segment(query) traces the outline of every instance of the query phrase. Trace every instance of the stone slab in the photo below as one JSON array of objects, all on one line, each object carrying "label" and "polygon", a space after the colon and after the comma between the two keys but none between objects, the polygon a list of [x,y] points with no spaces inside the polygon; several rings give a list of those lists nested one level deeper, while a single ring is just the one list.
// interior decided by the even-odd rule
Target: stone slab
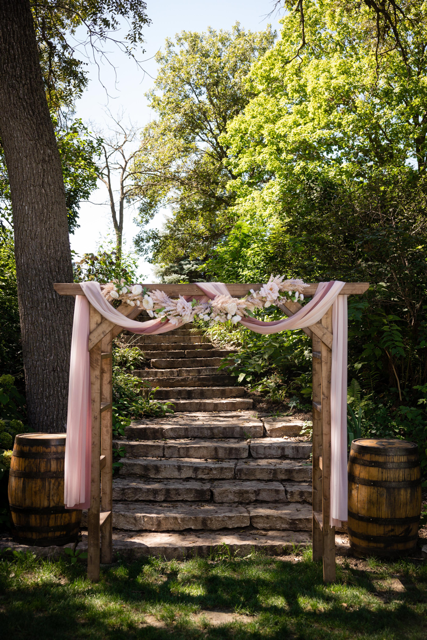
[{"label": "stone slab", "polygon": [[[272,556],[281,556],[290,552],[296,546],[303,547],[311,544],[311,536],[309,532],[297,531],[266,531],[250,528],[242,530],[193,531],[175,532],[140,532],[136,533],[113,531],[113,558],[125,558],[129,561],[145,557],[161,557],[169,560],[176,559],[181,560],[195,556],[202,557],[208,557],[227,546],[233,556],[247,556],[252,550],[261,551]],[[49,558],[66,557],[66,548],[73,549],[74,543],[63,546],[40,547],[21,545],[8,538],[0,539],[0,552],[15,551],[25,553],[29,551],[39,557]],[[346,556],[351,555],[348,538],[344,535],[336,535],[336,553],[340,556]],[[82,540],[77,547],[78,551],[87,551],[87,531],[82,531]]]},{"label": "stone slab", "polygon": [[235,461],[221,461],[209,460],[209,461],[187,458],[189,459],[158,459],[152,458],[128,460],[124,457],[121,461],[123,465],[119,472],[120,476],[136,476],[154,479],[204,479],[208,480],[225,479],[230,479],[234,477]]},{"label": "stone slab", "polygon": [[210,459],[239,459],[248,457],[249,446],[245,441],[237,441],[233,439],[215,440],[193,440],[189,439],[187,440],[175,440],[170,442],[166,442],[164,446],[164,456],[167,458],[187,458]]},{"label": "stone slab", "polygon": [[139,370],[134,370],[132,374],[137,377],[145,379],[146,378],[171,377],[207,376],[218,375],[224,375],[224,371],[220,370],[216,367],[199,367],[195,368],[184,368],[162,369],[154,369],[150,368]]},{"label": "stone slab", "polygon": [[217,481],[212,484],[212,494],[215,503],[248,503],[260,501],[263,502],[287,502],[286,492],[283,485],[277,482],[238,481],[237,479],[232,481]]},{"label": "stone slab", "polygon": [[157,502],[180,501],[211,501],[211,483],[204,481],[176,481],[160,481],[129,479],[116,478],[113,482],[113,501],[153,501]]},{"label": "stone slab", "polygon": [[312,467],[311,463],[289,460],[265,459],[248,459],[237,463],[235,471],[235,478],[241,480],[279,480],[310,481],[312,477]]},{"label": "stone slab", "polygon": [[164,443],[161,441],[137,441],[117,440],[113,442],[113,448],[124,448],[128,457],[133,458],[149,457],[154,458],[160,458],[164,456]]},{"label": "stone slab", "polygon": [[219,411],[244,410],[252,408],[253,400],[244,398],[229,398],[231,399],[196,400],[184,400],[176,399],[169,400],[173,403],[175,412],[203,411],[205,412],[210,411],[214,412]]},{"label": "stone slab", "polygon": [[304,424],[304,422],[300,420],[296,420],[292,418],[285,417],[285,418],[269,418],[262,418],[267,436],[272,437],[295,436],[299,435]]},{"label": "stone slab", "polygon": [[284,483],[287,499],[290,502],[306,502],[311,504],[312,500],[312,487],[311,483]]},{"label": "stone slab", "polygon": [[118,529],[140,531],[173,531],[189,529],[218,530],[216,529],[245,527],[250,525],[248,512],[244,507],[237,505],[221,505],[201,503],[165,503],[158,505],[151,503],[143,503],[127,502],[125,503],[115,503],[113,510],[113,526]]},{"label": "stone slab", "polygon": [[295,458],[297,459],[308,458],[312,450],[312,446],[311,443],[301,442],[296,442],[289,439],[277,438],[263,438],[252,440],[250,444],[250,453],[253,458]]},{"label": "stone slab", "polygon": [[246,395],[246,390],[242,387],[219,387],[213,386],[211,387],[184,387],[162,388],[157,389],[154,393],[154,397],[161,400],[182,399],[188,399],[192,400],[203,399],[209,399],[213,398],[218,399],[240,397]]},{"label": "stone slab", "polygon": [[211,358],[193,358],[171,359],[151,359],[151,367],[158,369],[170,369],[180,367],[188,368],[207,367],[219,367],[222,361],[222,358]]},{"label": "stone slab", "polygon": [[263,427],[261,423],[255,421],[251,423],[240,420],[241,424],[233,424],[230,420],[229,424],[202,424],[197,422],[192,424],[177,424],[152,426],[144,425],[127,427],[125,431],[128,438],[152,439],[197,438],[204,438],[208,439],[217,438],[238,438],[242,439],[262,437],[263,433]]},{"label": "stone slab", "polygon": [[251,525],[256,528],[267,530],[301,530],[310,531],[312,527],[312,509],[310,505],[297,503],[278,504],[264,503],[257,503],[245,506],[250,515]]},{"label": "stone slab", "polygon": [[219,387],[232,386],[237,381],[232,376],[224,375],[211,375],[209,376],[173,377],[144,378],[145,382],[153,388],[159,387],[160,388],[187,387]]}]

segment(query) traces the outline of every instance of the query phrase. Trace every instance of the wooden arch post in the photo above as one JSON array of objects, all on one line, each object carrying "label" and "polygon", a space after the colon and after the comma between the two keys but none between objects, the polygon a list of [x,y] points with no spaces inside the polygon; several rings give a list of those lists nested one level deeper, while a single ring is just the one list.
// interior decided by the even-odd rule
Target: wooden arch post
[{"label": "wooden arch post", "polygon": [[[121,332],[122,328],[102,318],[101,314],[90,305],[90,333],[89,338],[92,426],[92,456],[90,508],[88,514],[88,578],[95,582],[99,580],[101,562],[112,563],[112,391],[112,340]],[[332,308],[330,308],[319,323],[303,330],[312,340],[313,372],[313,451],[312,455],[313,477],[313,561],[323,559],[323,580],[332,583],[335,579],[335,528],[330,526],[331,420],[331,404],[332,336]],[[154,284],[146,286],[148,290],[160,289],[170,296],[185,295],[200,295],[200,289],[195,284],[174,285]],[[232,297],[242,297],[252,289],[257,292],[262,284],[226,284]],[[339,295],[361,295],[367,291],[369,283],[346,283]],[[84,295],[80,284],[54,284],[55,291],[61,295]],[[280,306],[286,315],[292,316],[302,307],[299,303],[288,301]],[[123,304],[118,310],[130,318],[136,318],[142,309]],[[310,284],[304,292],[307,297],[315,294],[318,284]]]}]

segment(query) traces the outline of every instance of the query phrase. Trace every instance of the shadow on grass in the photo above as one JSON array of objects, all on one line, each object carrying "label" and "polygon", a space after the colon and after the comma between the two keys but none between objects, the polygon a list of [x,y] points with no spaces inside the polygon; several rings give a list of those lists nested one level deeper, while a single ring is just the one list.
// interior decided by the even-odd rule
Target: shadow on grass
[{"label": "shadow on grass", "polygon": [[[427,635],[427,572],[424,567],[415,575],[402,576],[402,591],[378,585],[379,575],[349,568],[339,570],[337,584],[323,585],[321,564],[308,561],[294,563],[272,558],[255,557],[248,559],[213,562],[201,558],[181,563],[147,559],[129,564],[122,563],[102,571],[101,581],[94,586],[85,579],[85,566],[68,564],[63,561],[54,562],[19,559],[0,562],[0,629],[4,638],[44,640],[92,638],[111,640],[142,638],[146,640],[177,640],[220,639],[253,640],[261,638],[315,640],[325,638],[352,638],[424,640]],[[201,618],[194,615],[208,611],[224,611],[253,617],[251,622],[237,620],[218,627],[204,626]]]}]

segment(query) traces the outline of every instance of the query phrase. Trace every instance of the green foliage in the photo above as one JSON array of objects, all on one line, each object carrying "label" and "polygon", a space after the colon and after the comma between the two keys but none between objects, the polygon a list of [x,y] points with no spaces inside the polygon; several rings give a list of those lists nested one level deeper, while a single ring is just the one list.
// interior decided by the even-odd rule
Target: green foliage
[{"label": "green foliage", "polygon": [[[55,113],[51,112],[59,152],[61,160],[68,216],[69,233],[73,233],[78,226],[78,220],[80,201],[88,199],[92,191],[96,188],[97,174],[96,160],[100,152],[100,140],[94,140],[91,136],[89,131],[80,119],[70,120],[64,117],[59,120]],[[0,143],[0,220],[6,221],[8,225],[13,226],[11,196],[4,154]]]},{"label": "green foliage", "polygon": [[131,348],[118,345],[113,348],[113,434],[117,437],[125,435],[125,428],[130,425],[132,419],[144,417],[160,417],[172,412],[171,403],[157,401],[154,397],[155,389],[144,386],[143,381],[131,373],[136,367],[141,366],[143,359],[142,352],[136,347]]},{"label": "green foliage", "polygon": [[[247,386],[252,390],[260,391],[264,396],[275,402],[281,402],[297,396],[294,400],[299,408],[306,408],[312,393],[311,372],[311,344],[309,339],[305,334],[293,331],[286,331],[270,335],[263,335],[255,333],[243,327],[237,327],[228,322],[223,325],[216,325],[207,329],[207,333],[214,342],[230,346],[237,347],[237,353],[231,354],[224,359],[221,368],[226,369],[228,373],[236,377],[237,384]],[[270,321],[277,319],[283,315],[280,311],[273,309],[256,313],[259,320]]]},{"label": "green foliage", "polygon": [[25,399],[15,386],[15,379],[12,375],[4,374],[0,376],[0,420],[11,420],[17,426],[21,419],[25,419]]},{"label": "green foliage", "polygon": [[233,179],[233,173],[224,164],[228,151],[218,138],[225,132],[227,123],[245,108],[252,94],[245,84],[245,78],[253,62],[272,46],[275,36],[270,27],[259,33],[247,32],[237,24],[229,31],[216,31],[210,28],[205,33],[183,32],[176,36],[175,41],[167,40],[163,51],[157,54],[159,69],[154,88],[149,95],[150,104],[158,119],[148,125],[143,132],[140,150],[134,168],[136,183],[135,192],[145,199],[140,209],[140,222],[143,227],[161,206],[170,205],[173,211],[172,217],[166,222],[164,232],[142,230],[136,241],[139,250],[148,252],[154,247],[154,262],[166,265],[179,263],[184,259],[203,259],[232,226],[234,217],[229,209],[235,197],[225,189],[227,182]]},{"label": "green foliage", "polygon": [[137,275],[138,268],[138,259],[132,254],[123,250],[119,260],[115,246],[115,241],[107,239],[99,246],[96,254],[92,253],[86,253],[80,260],[73,263],[75,282],[94,281],[104,284],[117,280],[123,280],[125,284],[133,284],[141,278]]}]

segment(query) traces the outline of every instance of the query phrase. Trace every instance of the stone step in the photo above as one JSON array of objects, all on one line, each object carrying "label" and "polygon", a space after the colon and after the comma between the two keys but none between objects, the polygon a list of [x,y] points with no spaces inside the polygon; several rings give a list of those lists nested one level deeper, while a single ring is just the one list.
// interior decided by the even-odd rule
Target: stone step
[{"label": "stone step", "polygon": [[312,476],[312,470],[310,461],[305,462],[290,460],[254,460],[249,458],[219,461],[215,460],[205,460],[190,458],[160,458],[137,458],[133,459],[123,458],[121,462],[122,466],[119,472],[120,477],[136,476],[151,479],[189,479],[212,480],[259,480],[309,482]]},{"label": "stone step", "polygon": [[211,344],[208,338],[202,335],[193,334],[185,335],[177,335],[172,332],[159,335],[141,335],[135,340],[135,344],[143,345],[152,344],[183,344],[206,343]]},{"label": "stone step", "polygon": [[157,389],[154,393],[154,397],[160,400],[181,399],[198,400],[196,399],[229,398],[233,398],[245,396],[247,391],[242,387],[213,387],[197,387],[191,388],[185,387],[163,388]]},{"label": "stone step", "polygon": [[267,438],[251,439],[250,448],[251,457],[256,458],[308,458],[312,451],[312,444],[308,442],[298,441],[288,438]]},{"label": "stone step", "polygon": [[229,411],[247,410],[252,408],[254,400],[245,398],[229,398],[231,399],[202,400],[189,400],[171,399],[173,406],[175,412],[187,412],[195,411],[206,412]]},{"label": "stone step", "polygon": [[[147,457],[168,458],[185,458],[208,459],[212,460],[221,459],[262,458],[269,458],[306,459],[310,455],[312,448],[311,443],[300,442],[292,440],[261,438],[256,438],[244,440],[232,439],[174,439],[170,441],[158,440],[137,441],[117,440],[112,444],[116,447],[124,447],[126,454],[133,458]],[[277,441],[270,445],[264,443],[269,440]]]},{"label": "stone step", "polygon": [[147,531],[179,531],[187,529],[212,530],[227,528],[233,528],[246,527],[250,525],[250,517],[247,509],[239,505],[221,505],[201,503],[165,503],[158,505],[152,503],[134,502],[126,502],[122,503],[114,503],[113,510],[113,527],[122,530]]},{"label": "stone step", "polygon": [[147,458],[137,459],[121,458],[122,467],[119,472],[120,477],[127,476],[133,476],[144,477],[154,479],[206,479],[210,480],[217,479],[230,479],[234,478],[235,468],[236,464],[235,460],[230,461],[204,460],[188,458],[189,459],[167,459]]},{"label": "stone step", "polygon": [[197,350],[210,351],[215,348],[213,344],[209,343],[202,343],[198,342],[200,343],[182,344],[178,343],[174,344],[166,343],[167,344],[162,343],[150,344],[149,343],[142,345],[134,345],[139,348],[144,352],[154,352],[159,353],[159,357],[161,357],[161,353],[173,351],[176,352],[176,351]]},{"label": "stone step", "polygon": [[289,483],[253,481],[224,480],[211,482],[207,481],[183,480],[179,481],[163,480],[126,479],[118,478],[113,481],[113,501],[129,501],[157,502],[182,501],[199,501],[219,503],[250,503],[259,501],[264,502],[311,502],[312,489],[310,484],[304,483]]},{"label": "stone step", "polygon": [[197,368],[154,369],[134,370],[132,374],[140,378],[154,378],[171,377],[178,378],[180,377],[184,378],[198,376],[217,376],[224,375],[224,371],[220,370],[216,367],[201,367]]},{"label": "stone step", "polygon": [[294,530],[292,531],[303,530],[307,531],[312,529],[312,507],[308,504],[293,503],[283,504],[261,503],[255,503],[245,507],[248,511],[250,517],[251,525],[256,528],[266,530]]},{"label": "stone step", "polygon": [[[246,556],[254,551],[259,551],[265,554],[281,556],[287,552],[292,552],[295,546],[305,547],[311,544],[311,536],[309,531],[269,531],[268,535],[263,531],[250,527],[243,529],[225,529],[213,531],[206,531],[142,532],[137,533],[113,531],[113,553],[129,561],[149,556],[154,556],[164,558],[168,560],[198,557],[209,557],[222,550],[226,547],[232,556]],[[87,550],[86,536],[84,531],[83,538],[77,549]],[[25,550],[37,552],[43,551],[43,547],[25,547]],[[50,558],[53,552],[61,551],[62,547],[50,547]]]},{"label": "stone step", "polygon": [[244,506],[235,504],[210,504],[194,502],[167,502],[160,505],[148,502],[118,502],[113,505],[113,525],[115,529],[139,531],[182,531],[187,529],[204,530],[216,530],[230,528],[242,528],[251,526],[262,530],[302,530],[309,531],[312,526],[312,513],[311,506],[307,504],[287,503],[252,503]]},{"label": "stone step", "polygon": [[182,367],[186,369],[190,368],[219,367],[222,361],[222,358],[211,358],[193,358],[171,359],[163,359],[157,358],[151,360],[151,366],[156,369],[170,369]]},{"label": "stone step", "polygon": [[288,460],[266,459],[255,460],[250,458],[238,462],[235,468],[235,478],[241,480],[291,480],[299,482],[306,482],[311,481],[312,475],[312,464],[308,461]]},{"label": "stone step", "polygon": [[[282,556],[287,553],[292,553],[296,547],[306,547],[312,543],[310,531],[274,530],[265,531],[251,527],[241,529],[222,529],[214,531],[192,530],[169,532],[138,532],[113,530],[113,560],[125,559],[130,562],[146,557],[159,557],[168,560],[176,559],[181,560],[195,557],[211,557],[227,548],[231,556],[247,556],[255,551],[274,556]],[[0,552],[6,551],[29,552],[37,557],[50,558],[67,557],[66,548],[72,549],[74,545],[41,547],[22,545],[9,538],[2,538],[0,542]],[[347,535],[335,534],[336,555],[347,556],[351,554]],[[77,548],[78,552],[87,551],[87,531],[82,531],[82,539]]]},{"label": "stone step", "polygon": [[172,501],[212,501],[211,483],[207,481],[191,481],[193,480],[182,481],[172,480],[160,481],[116,478],[113,482],[113,501],[142,501],[146,502],[151,501],[159,502]]},{"label": "stone step", "polygon": [[220,387],[233,386],[237,380],[231,376],[223,375],[209,375],[211,376],[177,377],[168,377],[144,378],[144,382],[154,388],[158,387],[162,388],[183,387]]},{"label": "stone step", "polygon": [[[145,359],[181,359],[188,358],[186,359],[203,358],[223,358],[234,353],[234,351],[217,349],[194,349],[190,350],[186,349],[163,351],[156,351],[151,349],[143,351]],[[188,346],[187,344],[182,346]]]},{"label": "stone step", "polygon": [[138,441],[113,441],[113,447],[124,447],[127,455],[133,458],[150,457],[163,458],[174,458],[219,459],[239,459],[248,457],[249,450],[249,446],[246,441],[234,439],[215,440],[199,439],[176,439],[164,442],[160,440]]},{"label": "stone step", "polygon": [[209,439],[216,438],[238,438],[242,439],[251,438],[259,438],[263,437],[263,426],[261,421],[253,420],[254,421],[244,420],[220,424],[210,424],[206,418],[206,422],[199,424],[195,421],[189,424],[179,424],[171,420],[170,424],[159,425],[155,423],[143,424],[139,422],[134,422],[128,427],[125,430],[126,437],[130,439],[151,440],[156,440],[176,438],[205,438]]}]

